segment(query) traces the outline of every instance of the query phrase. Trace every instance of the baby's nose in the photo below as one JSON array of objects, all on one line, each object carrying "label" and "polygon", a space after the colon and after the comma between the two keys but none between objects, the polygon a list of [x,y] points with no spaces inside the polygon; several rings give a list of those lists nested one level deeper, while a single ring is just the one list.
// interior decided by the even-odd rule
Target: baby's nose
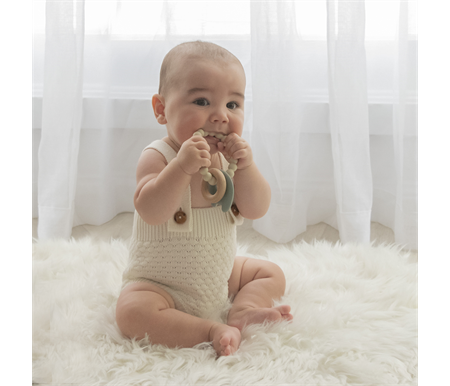
[{"label": "baby's nose", "polygon": [[214,123],[228,123],[229,121],[227,112],[223,109],[216,109],[211,115],[211,121]]}]

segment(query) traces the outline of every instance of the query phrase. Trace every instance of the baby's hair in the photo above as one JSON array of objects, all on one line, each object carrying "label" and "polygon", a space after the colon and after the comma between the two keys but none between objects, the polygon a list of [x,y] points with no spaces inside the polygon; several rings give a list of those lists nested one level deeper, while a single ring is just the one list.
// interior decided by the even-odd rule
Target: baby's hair
[{"label": "baby's hair", "polygon": [[201,58],[208,59],[218,63],[224,63],[233,61],[242,65],[235,55],[224,48],[216,44],[210,42],[206,42],[198,40],[179,44],[170,50],[165,57],[161,66],[160,75],[159,91],[158,92],[161,96],[169,90],[175,82],[175,76],[171,72],[173,65],[177,60],[181,60],[182,57]]}]

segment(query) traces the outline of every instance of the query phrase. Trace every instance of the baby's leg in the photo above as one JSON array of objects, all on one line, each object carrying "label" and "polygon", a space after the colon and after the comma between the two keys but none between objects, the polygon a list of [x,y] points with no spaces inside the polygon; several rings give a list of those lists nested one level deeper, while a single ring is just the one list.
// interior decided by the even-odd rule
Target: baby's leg
[{"label": "baby's leg", "polygon": [[231,355],[238,349],[241,339],[240,331],[234,327],[202,319],[174,309],[174,302],[167,292],[150,283],[139,282],[130,284],[123,290],[118,300],[116,311],[116,318],[119,329],[127,337],[140,339],[144,338],[146,333],[153,344],[162,344],[172,348],[177,347],[192,347],[199,343],[212,341],[214,348],[219,355]]},{"label": "baby's leg", "polygon": [[241,257],[236,257],[232,273],[229,282],[229,295],[235,295],[232,307],[228,315],[228,319],[227,324],[241,330],[245,325],[261,323],[267,320],[271,321],[284,320],[292,320],[293,316],[290,313],[290,306],[284,305],[273,308],[273,300],[279,300],[284,294],[286,282],[283,271],[275,264],[270,262],[256,259]]}]

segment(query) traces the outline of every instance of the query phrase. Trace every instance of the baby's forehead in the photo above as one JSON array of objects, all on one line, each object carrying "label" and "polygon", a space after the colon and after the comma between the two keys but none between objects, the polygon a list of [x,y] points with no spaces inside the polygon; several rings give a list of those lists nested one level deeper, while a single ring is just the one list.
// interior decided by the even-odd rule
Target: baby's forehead
[{"label": "baby's forehead", "polygon": [[221,67],[226,67],[233,64],[240,64],[239,60],[233,57],[229,57],[215,56],[206,55],[193,52],[195,53],[181,53],[174,57],[170,66],[174,70],[171,75],[182,72],[183,68],[190,66],[195,66],[201,63],[202,64]]},{"label": "baby's forehead", "polygon": [[166,93],[185,78],[186,70],[201,63],[214,66],[225,67],[233,64],[237,65],[242,73],[245,80],[245,73],[242,65],[238,59],[229,51],[215,44],[203,42],[187,42],[179,45],[173,48],[166,56],[162,65],[160,79],[160,92]]},{"label": "baby's forehead", "polygon": [[[196,55],[181,55],[174,66],[171,66],[171,69],[168,74],[168,82],[172,84],[172,85],[189,80],[190,72],[189,70],[194,69],[205,66],[210,67],[219,67],[228,70],[228,68],[235,68],[239,71],[241,67],[240,62],[235,60],[229,59],[213,59],[208,57]],[[242,72],[245,78],[244,72],[242,68]]]}]

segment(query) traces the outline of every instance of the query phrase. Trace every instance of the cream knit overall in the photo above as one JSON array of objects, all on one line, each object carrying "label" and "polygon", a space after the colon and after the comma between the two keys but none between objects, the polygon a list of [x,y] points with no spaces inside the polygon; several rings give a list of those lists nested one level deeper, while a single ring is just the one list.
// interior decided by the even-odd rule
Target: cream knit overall
[{"label": "cream knit overall", "polygon": [[[221,206],[206,208],[191,208],[191,194],[189,186],[182,199],[181,209],[186,215],[186,222],[179,224],[172,218],[162,225],[148,225],[135,210],[128,265],[123,275],[123,288],[131,282],[150,282],[160,287],[170,294],[174,301],[176,309],[196,316],[205,318],[221,308],[228,301],[228,280],[231,274],[236,253],[236,225],[242,224],[243,218],[239,213],[236,217],[231,211],[224,213]],[[157,140],[144,149],[155,149],[165,157],[168,164],[177,154],[165,141]],[[227,167],[225,158],[220,153],[223,169]]]}]

